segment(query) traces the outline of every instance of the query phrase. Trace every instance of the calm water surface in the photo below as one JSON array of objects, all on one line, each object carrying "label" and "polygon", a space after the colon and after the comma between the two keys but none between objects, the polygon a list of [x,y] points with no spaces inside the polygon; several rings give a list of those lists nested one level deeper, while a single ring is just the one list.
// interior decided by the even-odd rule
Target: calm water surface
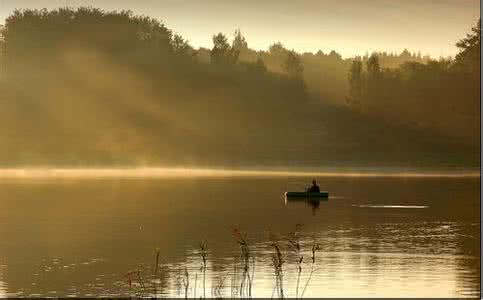
[{"label": "calm water surface", "polygon": [[[272,260],[274,250],[270,241],[277,241],[283,255],[282,278],[284,297],[296,297],[297,257],[289,248],[287,240],[298,224],[304,224],[298,228],[303,257],[299,297],[313,269],[304,297],[339,297],[343,296],[370,297],[384,296],[479,297],[480,279],[479,241],[480,237],[479,178],[321,178],[321,189],[330,191],[332,198],[316,203],[285,201],[281,195],[288,190],[299,190],[312,178],[290,177],[228,177],[230,178],[85,179],[81,180],[67,179],[32,180],[2,179],[0,185],[0,296],[59,296],[128,295],[139,290],[134,281],[129,288],[126,272],[138,269],[147,274],[153,270],[155,248],[160,248],[157,292],[161,296],[203,296],[239,294],[242,271],[239,248],[232,234],[233,227],[247,233],[250,252],[253,258],[250,263],[253,296],[278,296]],[[207,268],[203,279],[198,247],[201,240],[207,240]],[[321,247],[312,266],[311,247],[315,243]],[[190,285],[185,290],[187,271]]]}]

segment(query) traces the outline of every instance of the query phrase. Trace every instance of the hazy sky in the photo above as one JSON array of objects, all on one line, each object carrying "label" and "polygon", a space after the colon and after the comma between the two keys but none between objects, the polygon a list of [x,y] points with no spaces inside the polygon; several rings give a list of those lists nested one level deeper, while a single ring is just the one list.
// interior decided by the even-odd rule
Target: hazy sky
[{"label": "hazy sky", "polygon": [[479,0],[235,0],[52,0],[0,0],[0,16],[2,20],[15,8],[34,8],[87,5],[108,9],[126,9],[160,19],[171,29],[187,38],[193,46],[212,47],[211,36],[219,31],[231,35],[236,28],[240,28],[251,48],[266,49],[274,42],[280,41],[288,48],[303,52],[315,52],[319,49],[325,52],[335,49],[345,57],[361,54],[375,50],[395,51],[399,52],[405,48],[435,57],[454,55],[457,50],[454,43],[466,34],[480,15],[480,7]]}]

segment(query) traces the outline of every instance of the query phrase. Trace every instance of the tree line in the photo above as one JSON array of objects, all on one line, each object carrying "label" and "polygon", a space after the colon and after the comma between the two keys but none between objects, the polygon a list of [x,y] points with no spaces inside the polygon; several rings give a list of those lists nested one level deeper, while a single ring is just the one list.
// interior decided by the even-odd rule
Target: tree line
[{"label": "tree line", "polygon": [[348,78],[350,88],[347,103],[354,109],[386,118],[397,122],[410,123],[415,126],[433,130],[453,136],[461,137],[468,143],[479,144],[480,90],[480,61],[481,25],[479,19],[468,35],[456,43],[459,53],[453,58],[435,60],[429,59],[425,62],[408,61],[395,68],[382,67],[379,54],[372,54],[368,59],[356,58],[352,62]]},{"label": "tree line", "polygon": [[[314,162],[320,159],[363,160],[374,159],[374,152],[385,149],[380,157],[408,161],[407,155],[419,156],[421,149],[439,150],[448,137],[462,136],[460,129],[452,131],[436,122],[448,122],[449,116],[423,115],[422,110],[440,101],[465,113],[472,110],[472,97],[461,97],[461,92],[477,94],[479,90],[464,77],[470,65],[474,76],[479,69],[469,59],[476,60],[476,51],[462,52],[452,61],[435,61],[425,56],[405,50],[399,54],[381,52],[356,58],[343,59],[337,52],[296,53],[277,41],[267,51],[253,50],[239,29],[230,37],[218,32],[212,36],[212,49],[195,48],[185,39],[156,19],[135,15],[129,11],[108,11],[83,7],[78,9],[64,8],[53,10],[16,10],[7,18],[1,32],[2,79],[0,83],[0,124],[0,140],[6,147],[0,148],[0,163],[29,162],[37,160],[48,164],[53,157],[58,161],[85,163],[89,162],[197,162],[224,158],[223,163],[248,160],[281,164],[302,159],[296,154],[303,150],[305,159]],[[408,124],[417,129],[433,129],[442,138],[435,144],[421,131],[407,131]],[[462,50],[475,43],[472,35],[468,41],[461,41]],[[413,122],[426,122],[429,126],[413,126]],[[415,140],[414,145],[405,145],[409,136]],[[382,127],[393,134],[381,132]],[[451,94],[441,89],[451,89]]]}]

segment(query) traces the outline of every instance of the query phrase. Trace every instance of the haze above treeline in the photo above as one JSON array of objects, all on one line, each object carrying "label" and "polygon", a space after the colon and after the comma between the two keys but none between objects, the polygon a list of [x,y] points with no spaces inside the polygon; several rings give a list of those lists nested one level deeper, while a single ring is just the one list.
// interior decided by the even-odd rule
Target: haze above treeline
[{"label": "haze above treeline", "polygon": [[297,53],[276,42],[266,51],[251,50],[249,40],[237,29],[231,37],[214,32],[212,49],[194,48],[182,37],[157,20],[125,11],[115,12],[89,8],[51,10],[17,10],[8,17],[2,30],[0,100],[0,166],[19,166],[159,165],[168,166],[308,166],[313,168],[328,166],[479,166],[480,28],[475,19],[467,22],[476,24],[472,31],[455,43],[461,51],[453,58],[436,60],[408,51],[395,54],[380,52],[344,59],[336,52]]}]

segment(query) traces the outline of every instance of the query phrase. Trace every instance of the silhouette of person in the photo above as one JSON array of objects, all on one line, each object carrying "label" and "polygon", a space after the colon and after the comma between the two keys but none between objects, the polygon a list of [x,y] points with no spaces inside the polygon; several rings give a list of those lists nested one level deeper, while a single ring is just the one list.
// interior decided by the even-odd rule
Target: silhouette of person
[{"label": "silhouette of person", "polygon": [[320,189],[316,182],[315,178],[312,182],[312,186],[308,189],[308,192],[313,193],[320,193]]}]

